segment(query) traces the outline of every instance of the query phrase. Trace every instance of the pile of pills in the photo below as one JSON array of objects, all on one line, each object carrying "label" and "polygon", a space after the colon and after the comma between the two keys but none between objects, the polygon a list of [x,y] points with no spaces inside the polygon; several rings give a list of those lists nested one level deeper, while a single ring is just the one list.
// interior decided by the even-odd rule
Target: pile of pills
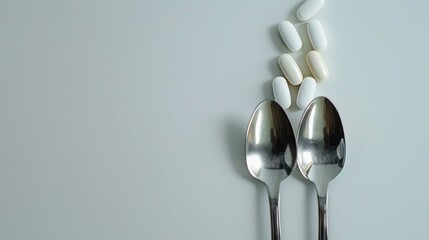
[{"label": "pile of pills", "polygon": [[[279,66],[285,77],[275,77],[272,84],[275,100],[286,110],[291,104],[291,98],[287,80],[292,85],[299,86],[296,102],[297,106],[301,109],[305,108],[313,99],[316,89],[317,82],[321,82],[325,80],[329,77],[329,73],[325,61],[320,52],[327,48],[327,43],[325,31],[320,21],[311,18],[321,9],[324,4],[324,0],[306,0],[297,11],[297,17],[299,21],[306,22],[308,36],[313,49],[307,53],[306,62],[312,75],[304,78],[299,66],[291,55],[286,53],[281,55],[278,59]],[[281,37],[288,49],[292,52],[299,51],[302,47],[302,42],[297,30],[293,24],[289,21],[284,21],[279,24],[278,29]]]}]

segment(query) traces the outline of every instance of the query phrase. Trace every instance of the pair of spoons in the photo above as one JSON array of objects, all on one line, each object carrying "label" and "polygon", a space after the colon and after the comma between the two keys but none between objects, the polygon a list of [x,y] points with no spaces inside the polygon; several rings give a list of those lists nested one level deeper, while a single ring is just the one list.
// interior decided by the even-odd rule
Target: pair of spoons
[{"label": "pair of spoons", "polygon": [[296,163],[304,177],[314,183],[317,192],[319,211],[319,240],[328,240],[327,209],[328,183],[336,177],[343,168],[346,148],[343,127],[337,110],[330,100],[324,97],[317,97],[306,108],[300,122],[296,141],[291,124],[283,108],[276,101],[268,100],[261,102],[255,110],[250,120],[246,136],[246,162],[251,175],[266,184],[269,198],[272,240],[281,240],[279,205],[280,183],[294,171]]}]

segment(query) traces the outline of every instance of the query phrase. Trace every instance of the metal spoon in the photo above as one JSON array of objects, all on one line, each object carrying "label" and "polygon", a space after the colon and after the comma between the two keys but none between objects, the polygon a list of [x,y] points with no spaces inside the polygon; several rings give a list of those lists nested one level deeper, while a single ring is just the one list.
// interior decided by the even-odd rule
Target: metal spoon
[{"label": "metal spoon", "polygon": [[346,146],[344,133],[342,123],[339,115],[335,107],[330,100],[324,97],[318,97],[311,102],[306,109],[301,120],[297,139],[298,159],[298,166],[304,177],[314,183],[317,191],[319,210],[319,240],[328,240],[327,206],[328,186],[329,182],[339,174],[343,167],[345,160]]},{"label": "metal spoon", "polygon": [[265,100],[258,105],[251,118],[248,127],[246,137],[246,159],[248,168],[252,176],[265,183],[268,191],[270,208],[271,230],[272,240],[281,240],[281,235],[279,209],[279,193],[281,181],[291,174],[295,167],[296,159],[296,143],[292,127],[286,114],[283,109],[277,102],[270,100]]}]

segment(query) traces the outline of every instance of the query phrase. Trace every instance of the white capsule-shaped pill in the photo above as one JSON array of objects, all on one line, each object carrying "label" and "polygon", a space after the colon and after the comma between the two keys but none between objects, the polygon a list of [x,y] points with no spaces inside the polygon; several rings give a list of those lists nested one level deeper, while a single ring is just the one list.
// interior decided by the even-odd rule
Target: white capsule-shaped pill
[{"label": "white capsule-shaped pill", "polygon": [[300,50],[302,46],[302,42],[300,37],[295,27],[291,22],[287,21],[283,21],[278,25],[278,30],[282,39],[287,47],[292,51],[296,51]]},{"label": "white capsule-shaped pill", "polygon": [[329,75],[328,69],[325,61],[321,54],[318,52],[313,50],[308,53],[306,57],[306,61],[310,71],[315,79],[319,81],[323,81],[327,79]]},{"label": "white capsule-shaped pill", "polygon": [[291,55],[287,54],[283,54],[279,57],[278,62],[280,67],[284,75],[289,82],[293,85],[298,85],[302,82],[303,76],[301,71],[296,62],[292,57]]},{"label": "white capsule-shaped pill", "polygon": [[306,0],[300,7],[297,11],[297,16],[298,20],[303,21],[305,21],[309,19],[315,15],[322,7],[324,4],[324,0]]},{"label": "white capsule-shaped pill", "polygon": [[298,107],[298,108],[303,109],[311,102],[314,96],[316,89],[316,82],[314,78],[310,77],[305,77],[307,78],[304,78],[300,86],[297,94],[297,98],[296,103]]},{"label": "white capsule-shaped pill", "polygon": [[282,109],[288,109],[291,104],[291,98],[289,89],[288,84],[285,78],[281,77],[277,77],[273,79],[272,84],[273,92],[275,100],[284,108]]},{"label": "white capsule-shaped pill", "polygon": [[307,28],[309,39],[314,49],[319,51],[327,48],[327,41],[325,31],[322,24],[317,20],[312,20],[308,22],[307,27]]}]

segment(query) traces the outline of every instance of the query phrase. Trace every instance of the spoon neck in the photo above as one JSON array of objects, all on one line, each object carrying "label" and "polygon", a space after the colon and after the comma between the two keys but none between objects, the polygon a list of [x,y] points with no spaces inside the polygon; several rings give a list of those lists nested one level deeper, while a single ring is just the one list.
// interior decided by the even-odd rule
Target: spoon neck
[{"label": "spoon neck", "polygon": [[318,196],[318,202],[320,209],[318,209],[323,211],[322,213],[326,215],[326,211],[327,203],[328,201],[327,196]]},{"label": "spoon neck", "polygon": [[315,183],[315,185],[318,197],[327,198],[328,190],[328,184],[319,184]]},{"label": "spoon neck", "polygon": [[279,198],[273,198],[269,197],[269,201],[270,209],[274,210],[278,210],[279,208]]},{"label": "spoon neck", "polygon": [[277,199],[278,200],[280,192],[280,185],[279,183],[277,184],[266,184],[266,186],[268,193],[270,201],[271,203],[271,200]]}]

